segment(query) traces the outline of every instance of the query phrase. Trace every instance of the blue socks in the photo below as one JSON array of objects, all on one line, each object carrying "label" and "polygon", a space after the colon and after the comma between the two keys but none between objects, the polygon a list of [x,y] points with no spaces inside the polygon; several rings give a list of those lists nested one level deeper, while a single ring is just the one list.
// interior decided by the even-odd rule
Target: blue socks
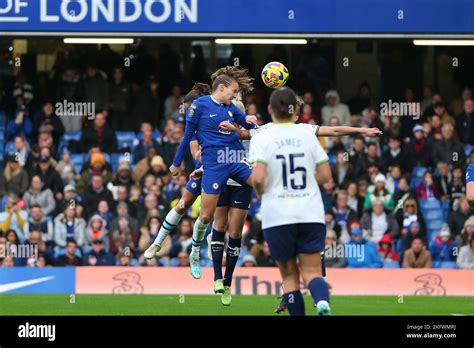
[{"label": "blue socks", "polygon": [[240,254],[241,242],[242,238],[234,239],[229,237],[228,242],[226,256],[226,267],[224,279],[224,286],[231,286],[233,274],[234,270]]},{"label": "blue socks", "polygon": [[225,232],[221,232],[214,229],[213,228],[212,233],[211,249],[213,261],[214,275],[214,281],[218,280],[223,278],[222,269],[223,258],[224,246]]},{"label": "blue socks", "polygon": [[321,277],[316,277],[311,280],[308,284],[308,288],[314,300],[315,305],[316,304],[321,301],[325,301],[329,303],[329,289],[327,284],[325,280]]},{"label": "blue socks", "polygon": [[300,290],[297,290],[290,292],[283,295],[286,304],[290,315],[293,316],[304,316],[305,314],[305,309],[304,302],[302,294]]}]

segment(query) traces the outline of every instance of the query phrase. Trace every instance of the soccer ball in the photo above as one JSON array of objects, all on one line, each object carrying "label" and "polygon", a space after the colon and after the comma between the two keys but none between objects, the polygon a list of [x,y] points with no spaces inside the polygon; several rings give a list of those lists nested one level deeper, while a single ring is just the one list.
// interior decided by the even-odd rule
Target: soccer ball
[{"label": "soccer ball", "polygon": [[288,69],[280,62],[271,62],[266,64],[262,71],[261,76],[263,81],[266,86],[274,89],[277,88],[283,87],[286,83],[288,81],[289,75]]}]

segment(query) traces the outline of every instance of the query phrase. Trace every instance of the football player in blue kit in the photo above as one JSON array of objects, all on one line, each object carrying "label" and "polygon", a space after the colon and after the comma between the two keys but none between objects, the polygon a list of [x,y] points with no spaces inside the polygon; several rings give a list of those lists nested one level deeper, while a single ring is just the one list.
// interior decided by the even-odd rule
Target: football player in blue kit
[{"label": "football player in blue kit", "polygon": [[202,176],[202,189],[201,200],[202,204],[200,214],[194,225],[193,232],[192,250],[190,256],[191,275],[198,280],[201,276],[199,256],[201,243],[216,208],[220,194],[224,189],[229,178],[233,179],[244,186],[251,176],[251,170],[247,163],[241,161],[241,155],[246,152],[237,134],[218,126],[224,121],[235,122],[247,129],[255,128],[256,118],[247,116],[232,103],[238,92],[244,89],[248,86],[250,79],[246,74],[246,70],[233,67],[228,68],[244,72],[241,76],[223,74],[216,77],[213,82],[211,95],[202,97],[195,100],[187,112],[185,134],[181,142],[170,170],[173,176],[180,174],[180,166],[184,156],[184,152],[195,133],[201,146],[201,155],[204,172]]}]

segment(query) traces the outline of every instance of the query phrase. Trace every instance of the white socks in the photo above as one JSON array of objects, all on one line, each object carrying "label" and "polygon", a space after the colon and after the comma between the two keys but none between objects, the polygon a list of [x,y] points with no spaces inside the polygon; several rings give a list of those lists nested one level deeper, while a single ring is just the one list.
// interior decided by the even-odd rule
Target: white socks
[{"label": "white socks", "polygon": [[192,254],[194,258],[199,258],[200,246],[201,243],[204,238],[207,228],[209,224],[205,224],[200,221],[200,217],[195,222],[193,230],[192,247],[191,256]]},{"label": "white socks", "polygon": [[183,214],[178,214],[175,209],[172,209],[166,216],[164,220],[157,236],[153,244],[160,246],[164,240],[169,234],[169,233],[173,231],[179,223],[181,219],[183,216]]}]

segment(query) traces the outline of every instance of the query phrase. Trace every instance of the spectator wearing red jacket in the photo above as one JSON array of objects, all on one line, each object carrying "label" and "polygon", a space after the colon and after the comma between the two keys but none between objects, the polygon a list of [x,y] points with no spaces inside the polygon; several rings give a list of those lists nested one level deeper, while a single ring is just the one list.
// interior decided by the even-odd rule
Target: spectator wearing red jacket
[{"label": "spectator wearing red jacket", "polygon": [[379,255],[382,262],[389,261],[398,261],[399,259],[397,253],[392,249],[393,247],[393,243],[391,235],[388,233],[383,235],[378,244],[379,245],[377,251]]}]

